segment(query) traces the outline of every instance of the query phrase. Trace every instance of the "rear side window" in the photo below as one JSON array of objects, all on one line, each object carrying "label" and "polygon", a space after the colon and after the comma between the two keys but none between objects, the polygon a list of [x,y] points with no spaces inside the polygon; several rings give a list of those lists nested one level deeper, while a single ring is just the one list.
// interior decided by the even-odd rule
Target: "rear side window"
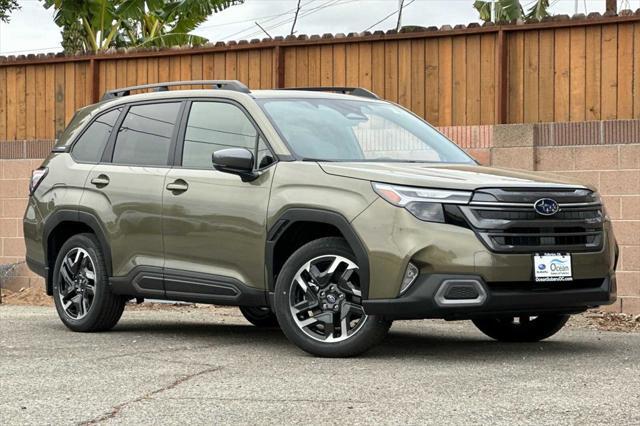
[{"label": "rear side window", "polygon": [[256,154],[257,132],[254,126],[241,109],[234,105],[222,102],[194,102],[191,107],[185,134],[182,163],[183,167],[206,169],[212,169],[212,154],[218,150],[230,148],[247,148]]},{"label": "rear side window", "polygon": [[118,132],[113,155],[113,163],[154,166],[167,166],[172,135],[178,118],[180,102],[166,103],[138,105],[130,107],[124,120]]},{"label": "rear side window", "polygon": [[75,160],[82,162],[96,163],[99,162],[110,135],[122,109],[116,109],[101,115],[90,124],[86,130],[75,143],[72,150],[72,155]]}]

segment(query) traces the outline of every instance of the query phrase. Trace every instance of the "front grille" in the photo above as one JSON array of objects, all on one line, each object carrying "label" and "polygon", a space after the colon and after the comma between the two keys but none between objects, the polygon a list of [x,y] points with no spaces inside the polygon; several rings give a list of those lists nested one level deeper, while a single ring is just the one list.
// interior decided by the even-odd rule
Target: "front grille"
[{"label": "front grille", "polygon": [[[484,189],[475,194],[471,204],[460,208],[466,219],[482,240],[491,250],[499,252],[526,252],[591,251],[598,250],[602,247],[603,221],[602,207],[591,191],[583,189],[567,190],[554,190],[551,194],[543,191],[523,190],[520,198],[516,190]],[[560,204],[560,211],[551,216],[542,216],[533,209],[533,201],[540,198],[552,198]],[[527,200],[522,203],[517,200]]]}]

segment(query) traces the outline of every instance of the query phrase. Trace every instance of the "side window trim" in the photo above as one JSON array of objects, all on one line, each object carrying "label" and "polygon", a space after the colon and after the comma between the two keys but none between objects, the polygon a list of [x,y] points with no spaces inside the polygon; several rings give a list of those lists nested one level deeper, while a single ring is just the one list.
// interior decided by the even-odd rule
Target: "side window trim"
[{"label": "side window trim", "polygon": [[[104,153],[108,148],[109,142],[113,136],[117,132],[113,131],[118,128],[124,109],[122,105],[118,105],[103,111],[91,118],[91,119],[77,136],[73,140],[69,145],[66,152],[68,152],[74,160],[76,162],[82,164],[99,164],[102,160]],[[99,158],[97,162],[92,162],[80,161],[73,155],[73,151],[77,143],[93,124],[101,117],[114,111],[120,109],[121,109],[118,117],[114,123],[111,133]]]},{"label": "side window trim", "polygon": [[118,166],[141,166],[143,165],[116,163],[112,162],[115,149],[115,143],[121,127],[131,107],[142,105],[156,104],[173,103],[180,103],[179,109],[177,115],[177,121],[173,129],[169,147],[169,152],[166,163],[167,164],[154,166],[160,168],[171,168],[179,133],[179,129],[182,124],[182,118],[187,101],[179,98],[177,99],[165,99],[154,101],[146,101],[127,104],[123,106],[123,110],[114,126],[115,130],[110,137],[102,157],[101,164],[105,163]]},{"label": "side window trim", "polygon": [[241,104],[231,99],[221,98],[195,98],[187,101],[181,119],[180,128],[172,165],[176,168],[194,169],[203,170],[199,168],[183,167],[182,162],[187,125],[192,105],[195,102],[201,102],[224,103],[230,104],[238,108],[245,116],[253,126],[257,133],[256,141],[253,151],[257,161],[257,153],[260,140],[264,143],[267,148],[271,153],[273,160],[269,165],[259,169],[255,163],[254,170],[265,170],[277,163],[279,159],[271,147],[270,144],[261,129],[253,118]]}]

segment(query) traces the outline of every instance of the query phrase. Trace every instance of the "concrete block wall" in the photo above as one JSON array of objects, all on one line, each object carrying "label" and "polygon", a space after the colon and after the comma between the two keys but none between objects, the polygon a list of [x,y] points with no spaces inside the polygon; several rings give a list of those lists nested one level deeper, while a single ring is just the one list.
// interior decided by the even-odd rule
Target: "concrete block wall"
[{"label": "concrete block wall", "polygon": [[[521,169],[567,176],[596,186],[602,194],[607,211],[612,219],[617,238],[621,248],[621,256],[618,270],[619,300],[607,309],[611,311],[640,314],[640,120],[557,123],[489,126],[463,126],[447,127],[439,129],[484,165]],[[28,182],[32,169],[37,168],[50,148],[52,141],[0,141],[0,265],[23,261],[24,251],[21,222],[27,199]],[[43,281],[21,263],[3,285],[15,290],[25,287],[43,287]]]}]

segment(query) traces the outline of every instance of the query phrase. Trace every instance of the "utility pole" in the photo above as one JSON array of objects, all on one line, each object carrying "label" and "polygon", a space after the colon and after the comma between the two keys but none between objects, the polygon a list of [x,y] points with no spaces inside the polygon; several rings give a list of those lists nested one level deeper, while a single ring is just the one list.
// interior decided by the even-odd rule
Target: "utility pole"
[{"label": "utility pole", "polygon": [[293,35],[295,31],[294,31],[301,5],[301,0],[298,0],[297,7],[294,18],[291,30],[290,35]]},{"label": "utility pole", "polygon": [[398,7],[399,5],[398,12],[398,18],[397,22],[396,31],[399,32],[402,27],[402,14],[404,2],[404,0],[398,0]]}]

